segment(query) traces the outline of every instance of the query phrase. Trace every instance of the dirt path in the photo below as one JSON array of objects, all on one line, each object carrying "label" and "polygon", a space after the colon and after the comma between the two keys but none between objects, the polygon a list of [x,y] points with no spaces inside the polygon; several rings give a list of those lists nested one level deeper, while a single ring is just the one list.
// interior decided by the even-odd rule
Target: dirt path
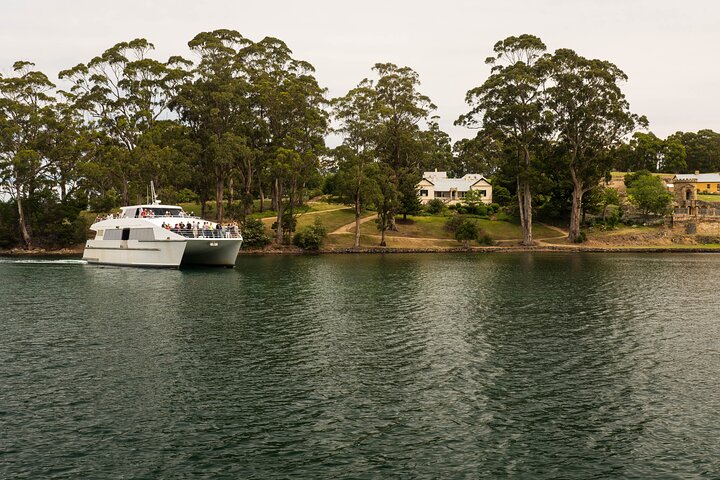
[{"label": "dirt path", "polygon": [[[347,234],[354,233],[355,221],[351,222],[351,223],[344,225],[340,227],[334,231],[329,233],[331,235],[343,234]],[[360,224],[363,224],[377,217],[373,214],[367,216],[360,219]]]},{"label": "dirt path", "polygon": [[[330,209],[314,211],[310,211],[303,213],[297,215],[298,218],[302,216],[318,214],[329,212],[342,210],[347,209],[352,207],[343,206],[339,207]],[[271,217],[265,217],[261,219],[264,222],[273,222],[277,219],[276,215]]]}]

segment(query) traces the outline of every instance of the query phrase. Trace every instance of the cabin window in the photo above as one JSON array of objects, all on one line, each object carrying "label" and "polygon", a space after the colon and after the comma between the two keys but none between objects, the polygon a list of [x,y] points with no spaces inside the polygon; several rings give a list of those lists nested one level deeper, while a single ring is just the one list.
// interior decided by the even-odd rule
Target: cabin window
[{"label": "cabin window", "polygon": [[428,195],[428,190],[420,190],[420,196],[425,197],[429,196]]},{"label": "cabin window", "polygon": [[481,197],[483,197],[487,196],[486,190],[482,189],[483,190],[479,190],[479,193]]},{"label": "cabin window", "polygon": [[118,229],[111,229],[105,231],[103,236],[103,240],[121,240],[122,235],[122,231]]},{"label": "cabin window", "polygon": [[130,235],[130,229],[126,229],[128,228],[122,230],[121,240],[128,240]]},{"label": "cabin window", "polygon": [[129,240],[154,240],[153,228],[133,228],[135,229],[130,229]]}]

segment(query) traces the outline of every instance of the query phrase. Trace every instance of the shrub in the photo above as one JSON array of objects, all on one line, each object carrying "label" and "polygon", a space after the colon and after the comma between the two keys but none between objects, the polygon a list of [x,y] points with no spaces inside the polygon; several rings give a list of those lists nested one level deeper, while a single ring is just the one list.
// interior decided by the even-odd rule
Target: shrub
[{"label": "shrub", "polygon": [[478,226],[476,222],[468,219],[464,219],[457,228],[455,232],[455,239],[463,242],[466,249],[469,245],[469,241],[477,239],[479,234],[479,230]]},{"label": "shrub", "polygon": [[500,204],[496,203],[491,203],[488,207],[488,209],[491,214],[494,213],[498,212],[501,208]]},{"label": "shrub", "polygon": [[499,185],[495,185],[497,186],[493,186],[493,198],[498,205],[505,206],[512,202],[512,197],[508,189]]},{"label": "shrub", "polygon": [[491,236],[485,232],[484,233],[481,229],[478,235],[478,240],[477,240],[480,245],[491,246],[495,244],[495,243]]},{"label": "shrub", "polygon": [[435,215],[441,214],[445,208],[445,204],[439,199],[432,199],[426,204],[425,209],[428,213]]},{"label": "shrub", "polygon": [[327,230],[323,225],[320,218],[316,217],[313,225],[305,227],[295,234],[293,238],[293,244],[305,250],[318,250],[322,245],[327,234]]},{"label": "shrub", "polygon": [[462,223],[464,219],[462,216],[456,213],[449,217],[446,221],[444,227],[446,231],[454,233]]},{"label": "shrub", "polygon": [[575,237],[574,243],[584,243],[587,239],[586,233],[583,231],[582,230],[576,238]]},{"label": "shrub", "polygon": [[261,248],[269,244],[272,240],[266,235],[263,222],[259,219],[250,218],[245,221],[242,229],[242,233],[244,241],[243,242],[247,247]]},{"label": "shrub", "polygon": [[481,204],[482,205],[477,205],[475,209],[475,213],[480,216],[487,216],[489,212],[489,209],[487,205]]}]

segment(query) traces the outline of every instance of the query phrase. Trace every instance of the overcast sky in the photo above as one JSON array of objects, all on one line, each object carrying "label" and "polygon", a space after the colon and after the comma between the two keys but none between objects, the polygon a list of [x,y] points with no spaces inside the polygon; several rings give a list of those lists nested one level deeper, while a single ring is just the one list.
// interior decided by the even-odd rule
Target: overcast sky
[{"label": "overcast sky", "polygon": [[467,109],[463,99],[467,90],[484,82],[490,69],[483,63],[497,40],[528,32],[539,36],[551,50],[569,47],[584,56],[613,61],[630,77],[624,89],[634,112],[648,116],[651,131],[662,137],[677,131],[696,131],[707,127],[720,132],[720,2],[711,0],[626,0],[408,1],[376,0],[350,1],[334,0],[274,1],[126,0],[115,2],[90,1],[4,0],[0,1],[0,72],[8,74],[15,60],[29,60],[55,80],[60,70],[85,62],[116,43],[144,36],[156,46],[156,57],[163,60],[177,54],[190,57],[186,44],[196,33],[221,28],[234,29],[253,41],[269,35],[285,41],[297,57],[314,64],[320,84],[328,89],[330,97],[342,95],[368,75],[375,62],[391,62],[411,67],[420,74],[421,90],[437,104],[442,128],[456,140],[475,134],[452,124]]}]

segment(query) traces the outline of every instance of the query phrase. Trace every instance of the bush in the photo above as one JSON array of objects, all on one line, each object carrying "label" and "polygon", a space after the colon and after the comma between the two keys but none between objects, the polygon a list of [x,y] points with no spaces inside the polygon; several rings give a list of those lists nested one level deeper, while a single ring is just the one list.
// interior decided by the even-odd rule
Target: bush
[{"label": "bush", "polygon": [[478,238],[477,240],[480,245],[489,246],[493,246],[495,243],[491,236],[485,232],[484,233],[481,229],[478,234]]},{"label": "bush", "polygon": [[587,239],[586,233],[583,231],[581,231],[578,236],[574,241],[574,243],[584,243]]},{"label": "bush", "polygon": [[245,221],[242,229],[242,233],[244,241],[243,243],[248,247],[261,248],[269,244],[272,240],[266,235],[263,222],[259,219],[250,218]]},{"label": "bush", "polygon": [[462,216],[456,213],[454,214],[446,220],[444,227],[445,230],[453,233],[457,231],[457,230],[464,220]]},{"label": "bush", "polygon": [[475,209],[475,213],[480,216],[487,216],[489,212],[490,214],[488,206],[481,204],[482,205],[477,205]]},{"label": "bush", "polygon": [[468,219],[464,219],[457,228],[455,232],[455,239],[464,243],[465,247],[469,247],[469,241],[478,239],[479,234],[479,230],[478,226],[476,222]]},{"label": "bush", "polygon": [[508,189],[499,185],[495,185],[497,186],[493,186],[493,199],[501,206],[505,206],[509,205],[512,201],[512,197]]},{"label": "bush", "polygon": [[501,208],[501,205],[497,203],[491,203],[488,207],[488,209],[489,213],[493,214],[498,212]]},{"label": "bush", "polygon": [[442,213],[445,207],[445,205],[443,201],[439,199],[432,199],[426,204],[425,209],[427,212],[433,215],[437,215]]},{"label": "bush", "polygon": [[313,225],[305,227],[295,234],[293,238],[293,244],[305,250],[317,250],[322,247],[324,240],[327,235],[327,231],[321,222],[320,218],[316,217]]}]

